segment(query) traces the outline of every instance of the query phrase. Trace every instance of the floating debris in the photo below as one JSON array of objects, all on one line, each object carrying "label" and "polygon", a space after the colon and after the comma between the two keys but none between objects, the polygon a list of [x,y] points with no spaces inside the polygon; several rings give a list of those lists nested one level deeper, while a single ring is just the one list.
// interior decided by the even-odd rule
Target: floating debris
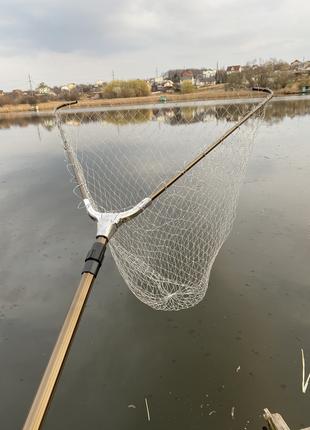
[{"label": "floating debris", "polygon": [[240,364],[236,369],[236,373],[238,373],[240,371],[241,367]]},{"label": "floating debris", "polygon": [[136,409],[136,406],[134,404],[130,404],[129,403],[128,408],[131,408]]},{"label": "floating debris", "polygon": [[248,426],[250,422],[250,420],[247,420],[246,423],[245,427],[244,425],[244,430],[247,430]]},{"label": "floating debris", "polygon": [[209,414],[210,417],[211,415],[216,413],[215,409],[214,411],[213,409]]},{"label": "floating debris", "polygon": [[145,402],[147,414],[148,421],[150,421],[151,420],[150,415],[148,403],[147,398],[145,398]]},{"label": "floating debris", "polygon": [[231,409],[231,415],[232,419],[234,419],[235,409],[234,405]]}]

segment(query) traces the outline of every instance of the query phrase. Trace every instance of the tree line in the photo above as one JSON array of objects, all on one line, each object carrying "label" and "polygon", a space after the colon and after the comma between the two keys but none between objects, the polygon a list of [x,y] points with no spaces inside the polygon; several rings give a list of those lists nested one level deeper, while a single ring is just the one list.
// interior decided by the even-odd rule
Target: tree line
[{"label": "tree line", "polygon": [[280,60],[271,60],[260,64],[251,64],[249,63],[243,67],[241,72],[228,73],[224,71],[220,71],[216,80],[226,84],[227,89],[230,89],[247,86],[252,87],[256,86],[263,87],[268,87],[274,90],[280,90],[297,83],[297,89],[301,89],[305,82],[310,82],[310,77],[305,77],[301,78],[297,76],[288,63]]}]

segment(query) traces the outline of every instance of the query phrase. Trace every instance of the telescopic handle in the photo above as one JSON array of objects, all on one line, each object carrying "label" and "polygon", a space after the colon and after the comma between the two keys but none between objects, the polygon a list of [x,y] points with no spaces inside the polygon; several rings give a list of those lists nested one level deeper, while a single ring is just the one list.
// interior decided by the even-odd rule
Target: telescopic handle
[{"label": "telescopic handle", "polygon": [[86,257],[85,263],[81,279],[79,285],[72,302],[52,353],[34,400],[22,430],[38,430],[40,427],[46,412],[61,371],[75,333],[92,285],[98,273],[102,263],[106,247],[108,240],[104,237],[98,237],[96,241]]}]

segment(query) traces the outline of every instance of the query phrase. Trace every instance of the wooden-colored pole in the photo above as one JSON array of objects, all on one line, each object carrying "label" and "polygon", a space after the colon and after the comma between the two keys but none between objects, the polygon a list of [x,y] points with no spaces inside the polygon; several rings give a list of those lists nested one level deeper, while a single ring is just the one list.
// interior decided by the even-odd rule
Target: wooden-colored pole
[{"label": "wooden-colored pole", "polygon": [[[268,426],[268,430],[290,430],[290,429],[281,415],[277,413],[272,413],[266,408],[265,407],[263,416],[266,421]],[[310,427],[306,427],[308,428],[304,428],[301,430],[310,430]]]},{"label": "wooden-colored pole", "polygon": [[280,414],[276,413],[270,413],[270,411],[266,408],[265,407],[263,416],[266,421],[268,426],[268,430],[290,430],[288,426]]},{"label": "wooden-colored pole", "polygon": [[[55,346],[44,374],[34,400],[22,430],[38,430],[40,427],[48,406],[59,376],[73,338],[75,333],[88,296],[95,277],[92,273],[83,273],[77,290],[74,297],[59,335]],[[107,239],[99,237],[96,241],[106,245]]]}]

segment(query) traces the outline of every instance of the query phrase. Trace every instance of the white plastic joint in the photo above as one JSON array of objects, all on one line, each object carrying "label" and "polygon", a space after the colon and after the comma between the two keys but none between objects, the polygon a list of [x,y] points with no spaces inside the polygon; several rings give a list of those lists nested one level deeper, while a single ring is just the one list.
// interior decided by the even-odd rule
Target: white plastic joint
[{"label": "white plastic joint", "polygon": [[104,236],[109,240],[113,235],[121,224],[135,217],[143,211],[147,207],[151,204],[152,200],[149,198],[145,198],[140,202],[129,210],[121,212],[116,212],[104,213],[97,211],[93,208],[89,199],[84,199],[84,203],[90,217],[97,222],[97,236]]}]

